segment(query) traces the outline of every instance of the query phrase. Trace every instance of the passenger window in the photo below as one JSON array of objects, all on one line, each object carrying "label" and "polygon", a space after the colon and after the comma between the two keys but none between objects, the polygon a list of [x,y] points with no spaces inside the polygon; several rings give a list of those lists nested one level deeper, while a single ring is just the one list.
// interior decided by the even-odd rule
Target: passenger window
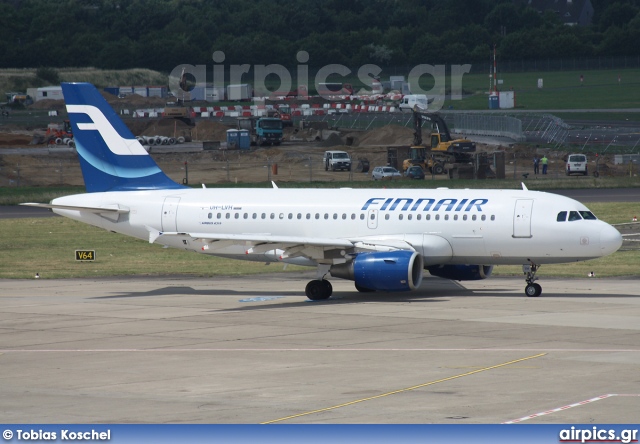
[{"label": "passenger window", "polygon": [[421,214],[418,214],[417,216],[417,220],[421,220]]},{"label": "passenger window", "polygon": [[385,220],[389,220],[390,215],[389,214],[385,214]]},{"label": "passenger window", "polygon": [[226,219],[229,219],[230,217],[230,213],[226,213]]},{"label": "passenger window", "polygon": [[472,215],[472,220],[475,221],[476,221],[477,217],[476,215]]},{"label": "passenger window", "polygon": [[222,218],[222,214],[221,213],[217,213],[217,218],[220,219]]},{"label": "passenger window", "polygon": [[567,212],[565,211],[560,211],[557,216],[557,220],[558,222],[562,222],[566,221]]},{"label": "passenger window", "polygon": [[412,220],[412,216],[410,213],[407,218],[408,220]]},{"label": "passenger window", "polygon": [[257,218],[257,214],[255,213],[253,213],[252,218],[255,219]]},{"label": "passenger window", "polygon": [[275,219],[275,214],[273,213],[270,214],[270,219]]},{"label": "passenger window", "polygon": [[234,217],[235,219],[239,219],[240,214],[239,213],[235,213]]},{"label": "passenger window", "polygon": [[403,220],[403,215],[401,214],[399,214],[399,220]]},{"label": "passenger window", "polygon": [[354,220],[356,219],[356,215],[353,213],[352,212],[351,219]]},{"label": "passenger window", "polygon": [[315,219],[320,219],[320,214],[318,213],[315,214]]},{"label": "passenger window", "polygon": [[569,214],[568,221],[573,221],[582,220],[581,216],[580,215],[577,211],[570,211]]},{"label": "passenger window", "polygon": [[279,219],[284,219],[284,213],[280,213],[279,215]]},{"label": "passenger window", "polygon": [[439,214],[436,214],[435,216],[435,220],[439,220],[440,218]]},{"label": "passenger window", "polygon": [[453,218],[454,220],[458,220],[458,215],[454,215]]},{"label": "passenger window", "polygon": [[591,212],[589,211],[581,211],[579,212],[583,219],[588,220],[597,220],[596,216]]},{"label": "passenger window", "polygon": [[344,213],[343,212],[342,219],[345,220],[347,219],[347,215]]},{"label": "passenger window", "polygon": [[337,213],[334,213],[333,218],[335,220],[339,219],[338,218],[338,217]]},{"label": "passenger window", "polygon": [[466,221],[467,219],[467,215],[465,215],[467,214],[463,215],[463,221]]},{"label": "passenger window", "polygon": [[485,221],[486,219],[486,215],[482,215],[481,218],[482,221]]},{"label": "passenger window", "polygon": [[365,215],[363,214],[364,213],[360,214],[360,219],[363,220],[365,219]]},{"label": "passenger window", "polygon": [[425,220],[429,221],[431,218],[430,214],[427,214],[425,218]]},{"label": "passenger window", "polygon": [[327,213],[324,214],[324,219],[327,220],[329,219],[329,214]]},{"label": "passenger window", "polygon": [[448,214],[444,216],[444,220],[447,220],[448,222],[449,218],[449,215]]},{"label": "passenger window", "polygon": [[372,213],[370,217],[371,220],[375,220],[375,213]]},{"label": "passenger window", "polygon": [[495,221],[495,215],[492,215],[491,217],[491,221]]},{"label": "passenger window", "polygon": [[244,213],[243,217],[244,219],[248,219],[248,213]]},{"label": "passenger window", "polygon": [[293,214],[291,213],[288,214],[288,219],[291,219],[289,220],[293,219]]},{"label": "passenger window", "polygon": [[266,213],[262,213],[261,216],[262,219],[265,219],[266,217]]},{"label": "passenger window", "polygon": [[208,213],[208,219],[212,219],[212,213]]},{"label": "passenger window", "polygon": [[310,220],[309,219],[311,218],[311,214],[309,213],[306,214],[306,219]]},{"label": "passenger window", "polygon": [[299,221],[302,217],[302,214],[300,213],[297,214],[297,218]]}]

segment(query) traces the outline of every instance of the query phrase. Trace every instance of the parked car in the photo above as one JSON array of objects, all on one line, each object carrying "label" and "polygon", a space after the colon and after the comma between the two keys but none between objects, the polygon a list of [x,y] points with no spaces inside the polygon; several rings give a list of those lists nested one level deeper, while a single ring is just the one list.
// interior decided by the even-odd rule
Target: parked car
[{"label": "parked car", "polygon": [[416,165],[410,167],[405,171],[404,176],[408,178],[415,179],[423,179],[425,178],[425,174],[423,170],[420,166]]},{"label": "parked car", "polygon": [[402,177],[399,171],[392,167],[384,166],[386,167],[375,167],[372,172],[372,180],[380,180],[387,179],[391,180]]}]

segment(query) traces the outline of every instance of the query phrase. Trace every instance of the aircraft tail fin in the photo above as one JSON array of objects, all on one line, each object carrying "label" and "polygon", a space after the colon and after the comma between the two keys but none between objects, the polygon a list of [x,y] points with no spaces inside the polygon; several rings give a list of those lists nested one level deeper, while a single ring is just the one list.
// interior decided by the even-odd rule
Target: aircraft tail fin
[{"label": "aircraft tail fin", "polygon": [[94,86],[88,83],[62,83],[63,94],[72,129],[87,192],[94,192],[183,188],[172,180],[163,172]]}]

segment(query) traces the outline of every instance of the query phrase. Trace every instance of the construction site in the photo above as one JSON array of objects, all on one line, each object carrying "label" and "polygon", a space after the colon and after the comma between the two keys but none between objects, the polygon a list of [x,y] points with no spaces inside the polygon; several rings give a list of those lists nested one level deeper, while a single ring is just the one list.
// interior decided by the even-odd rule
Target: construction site
[{"label": "construction site", "polygon": [[[373,167],[390,165],[402,172],[412,165],[418,165],[425,170],[425,180],[445,181],[460,179],[534,179],[559,178],[565,175],[566,152],[554,138],[565,141],[568,135],[548,134],[555,145],[519,142],[478,131],[468,135],[459,128],[453,128],[450,135],[444,119],[433,113],[417,118],[409,113],[361,114],[329,113],[319,116],[299,117],[282,129],[282,143],[241,149],[227,144],[228,131],[236,128],[236,119],[209,113],[204,114],[186,113],[167,106],[166,99],[133,95],[121,98],[103,92],[108,102],[121,116],[133,134],[140,140],[162,169],[176,182],[190,184],[256,183],[274,180],[288,182],[353,182],[370,181]],[[0,186],[45,186],[84,185],[69,128],[63,100],[45,100],[34,103],[22,117],[15,113],[0,123]],[[617,164],[613,155],[605,154],[590,156],[591,170],[603,177],[633,175],[634,164]],[[351,171],[326,171],[321,158],[328,149],[346,151],[350,156],[354,166]],[[545,155],[549,158],[548,175],[533,175],[533,157]],[[176,112],[133,118],[136,109],[153,109],[161,106]],[[454,155],[452,146],[457,146],[460,153]],[[530,132],[539,133],[540,129],[532,127]]]}]

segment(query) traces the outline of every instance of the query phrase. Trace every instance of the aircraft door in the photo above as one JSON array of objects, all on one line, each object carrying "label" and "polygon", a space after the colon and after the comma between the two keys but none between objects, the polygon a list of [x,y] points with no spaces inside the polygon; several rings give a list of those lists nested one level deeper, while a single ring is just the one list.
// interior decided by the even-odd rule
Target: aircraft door
[{"label": "aircraft door", "polygon": [[162,230],[166,232],[177,232],[177,213],[180,197],[166,197],[162,209]]},{"label": "aircraft door", "polygon": [[517,199],[515,205],[513,225],[513,237],[518,238],[531,238],[531,219],[533,200],[531,199]]},{"label": "aircraft door", "polygon": [[378,210],[374,209],[373,210],[369,210],[367,216],[367,224],[368,228],[372,229],[376,229],[378,224]]}]

